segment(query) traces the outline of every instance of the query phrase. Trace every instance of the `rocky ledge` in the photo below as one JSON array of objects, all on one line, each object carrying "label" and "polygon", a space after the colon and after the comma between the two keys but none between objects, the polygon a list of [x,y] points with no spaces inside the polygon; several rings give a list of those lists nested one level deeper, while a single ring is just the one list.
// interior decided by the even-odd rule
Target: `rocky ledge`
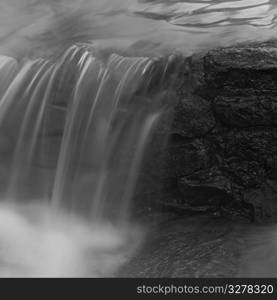
[{"label": "rocky ledge", "polygon": [[271,41],[259,44],[256,43],[212,50],[206,53],[198,54],[186,59],[179,76],[180,85],[178,89],[178,103],[175,109],[174,118],[167,150],[167,162],[164,174],[164,187],[169,194],[174,191],[176,206],[204,207],[208,210],[223,212],[233,211],[244,215],[252,220],[276,220],[277,214],[277,42]]}]

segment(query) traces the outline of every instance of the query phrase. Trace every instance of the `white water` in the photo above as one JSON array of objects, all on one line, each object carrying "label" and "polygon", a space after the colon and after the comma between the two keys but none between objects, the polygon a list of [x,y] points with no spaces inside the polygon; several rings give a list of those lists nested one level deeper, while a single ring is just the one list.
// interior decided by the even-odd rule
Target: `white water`
[{"label": "white water", "polygon": [[92,223],[75,216],[69,216],[61,212],[54,212],[49,209],[49,207],[38,204],[33,204],[24,206],[0,205],[0,277],[7,277],[98,277],[112,276],[116,270],[128,260],[140,244],[142,236],[140,229],[133,226],[126,228],[121,228],[108,223]]},{"label": "white water", "polygon": [[0,76],[4,78],[0,101],[0,130],[3,143],[1,150],[1,167],[3,174],[0,185],[3,205],[0,206],[0,276],[111,276],[134,252],[140,244],[141,233],[130,220],[130,213],[138,175],[149,140],[161,113],[161,106],[158,99],[152,104],[145,93],[152,79],[152,60],[148,58],[125,58],[114,54],[104,58],[96,56],[92,45],[70,46],[58,60],[38,59],[24,60],[18,62],[8,57],[0,57]]}]

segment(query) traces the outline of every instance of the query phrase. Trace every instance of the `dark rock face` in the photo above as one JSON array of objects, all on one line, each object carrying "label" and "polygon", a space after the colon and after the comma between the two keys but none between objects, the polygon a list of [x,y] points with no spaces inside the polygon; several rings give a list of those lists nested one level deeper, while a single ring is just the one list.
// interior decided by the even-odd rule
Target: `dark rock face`
[{"label": "dark rock face", "polygon": [[192,138],[205,136],[209,132],[214,128],[215,124],[215,120],[210,107],[209,102],[200,97],[192,97],[178,103],[176,107],[175,116],[172,131],[172,133],[175,133],[186,138]]},{"label": "dark rock face", "polygon": [[260,44],[244,45],[215,50],[186,59],[186,66],[181,73],[182,83],[179,88],[180,100],[175,109],[175,114],[168,151],[167,168],[170,172],[166,173],[166,177],[175,178],[179,195],[179,201],[188,203],[192,206],[202,205],[224,207],[236,210],[252,219],[264,220],[277,218],[277,86],[277,45],[273,43]]},{"label": "dark rock face", "polygon": [[225,201],[229,199],[232,191],[231,186],[231,182],[223,175],[221,171],[214,167],[213,168],[196,172],[188,176],[184,177],[179,180],[179,186],[182,193],[186,198],[188,203],[192,206],[205,205],[212,205],[219,206],[222,200]]}]

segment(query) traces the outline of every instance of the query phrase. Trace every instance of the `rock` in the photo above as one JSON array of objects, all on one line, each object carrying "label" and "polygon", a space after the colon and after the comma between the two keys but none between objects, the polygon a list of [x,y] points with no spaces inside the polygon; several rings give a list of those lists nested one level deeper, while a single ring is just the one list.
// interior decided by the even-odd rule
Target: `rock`
[{"label": "rock", "polygon": [[276,175],[277,170],[275,166],[272,162],[277,155],[277,128],[271,127],[267,128],[251,128],[240,130],[230,131],[223,136],[223,145],[220,146],[225,148],[222,154],[226,162],[237,160],[238,162],[247,161],[253,161],[258,163],[260,169],[264,169],[267,174],[271,173],[273,176]]},{"label": "rock", "polygon": [[261,188],[257,189],[250,189],[245,192],[244,197],[245,202],[253,206],[253,218],[258,221],[263,222],[266,220],[268,221],[272,221],[276,220],[277,205],[276,196],[277,191],[276,186],[277,186],[277,182],[272,181],[268,180]]},{"label": "rock", "polygon": [[219,206],[230,199],[232,191],[231,183],[229,179],[224,176],[217,168],[212,168],[205,170],[196,172],[192,175],[184,177],[179,180],[179,186],[182,193],[184,197],[186,202],[193,206],[204,205],[208,205]]},{"label": "rock", "polygon": [[255,70],[260,71],[267,70],[271,70],[277,67],[277,50],[276,45],[269,47],[265,44],[262,44],[254,46],[250,44],[248,47],[246,43],[245,45],[239,45],[231,47],[221,48],[211,51],[205,55],[205,67],[210,66],[214,71],[205,74],[210,78],[215,74],[226,71],[231,70]]},{"label": "rock", "polygon": [[234,183],[244,188],[256,188],[261,186],[264,180],[265,176],[265,170],[262,169],[257,162],[251,161],[250,162],[246,161],[237,161],[235,162],[231,162],[228,164],[228,168],[226,169],[226,173],[228,173],[230,179],[231,178]]},{"label": "rock", "polygon": [[[179,102],[176,107],[174,120],[171,130],[172,137],[168,146],[168,157],[165,177],[179,183],[175,188],[179,189],[184,203],[188,202],[192,205],[207,205],[213,207],[217,203],[221,203],[222,199],[227,199],[228,207],[252,219],[266,220],[277,217],[277,189],[272,188],[277,182],[277,46],[275,42],[243,44],[225,48],[219,48],[206,53],[198,54],[186,59],[186,63],[182,63],[184,70],[180,74]],[[271,182],[270,188],[267,182]]]},{"label": "rock", "polygon": [[202,92],[212,101],[212,106],[217,120],[221,121],[226,126],[234,127],[267,126],[276,125],[277,105],[277,89],[276,85],[277,73],[277,48],[260,47],[254,48],[248,47],[235,47],[231,48],[221,49],[209,52],[204,59],[206,79]]},{"label": "rock", "polygon": [[166,178],[171,178],[173,177],[178,178],[187,175],[189,175],[199,170],[205,169],[209,167],[211,159],[210,158],[209,147],[203,139],[196,139],[192,141],[183,140],[179,135],[172,136],[167,149],[167,155],[165,169],[165,174]]},{"label": "rock", "polygon": [[277,94],[267,94],[265,93],[262,95],[253,90],[248,90],[247,92],[243,91],[237,91],[237,94],[235,95],[224,96],[224,95],[216,97],[213,102],[213,109],[217,119],[221,121],[224,125],[232,127],[269,126],[277,125]]},{"label": "rock", "polygon": [[195,97],[188,97],[179,102],[176,106],[173,124],[171,130],[173,134],[178,134],[186,138],[195,138],[203,136],[213,129],[215,125],[215,120],[213,115],[211,111],[211,107],[207,101],[197,96]]}]

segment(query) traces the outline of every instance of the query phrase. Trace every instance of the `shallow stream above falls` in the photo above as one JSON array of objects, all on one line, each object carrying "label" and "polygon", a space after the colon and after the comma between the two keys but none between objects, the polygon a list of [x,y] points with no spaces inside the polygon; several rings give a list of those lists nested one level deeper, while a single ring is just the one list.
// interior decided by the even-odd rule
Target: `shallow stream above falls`
[{"label": "shallow stream above falls", "polygon": [[65,49],[76,43],[93,41],[98,46],[105,49],[109,48],[139,56],[144,55],[157,56],[161,54],[179,51],[187,55],[199,50],[218,46],[222,46],[249,40],[264,40],[275,36],[277,3],[273,0],[159,0],[51,0],[47,1],[41,0],[2,0],[0,4],[0,54],[9,55],[19,57],[32,55],[37,57],[43,55],[50,56],[59,49]]}]

